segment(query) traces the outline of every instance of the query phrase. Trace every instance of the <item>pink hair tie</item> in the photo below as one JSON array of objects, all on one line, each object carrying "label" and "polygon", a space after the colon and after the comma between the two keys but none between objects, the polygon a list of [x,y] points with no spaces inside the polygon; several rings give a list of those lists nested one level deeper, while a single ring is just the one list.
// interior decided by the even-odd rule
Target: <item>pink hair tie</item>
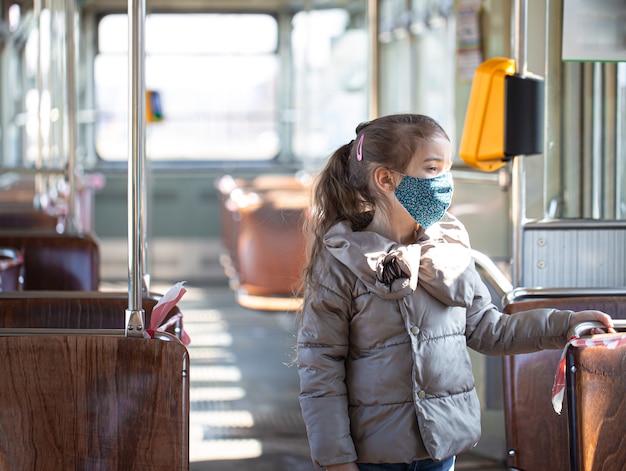
[{"label": "pink hair tie", "polygon": [[362,161],[363,157],[362,152],[362,148],[364,136],[364,133],[359,139],[357,147],[357,159],[358,161]]}]

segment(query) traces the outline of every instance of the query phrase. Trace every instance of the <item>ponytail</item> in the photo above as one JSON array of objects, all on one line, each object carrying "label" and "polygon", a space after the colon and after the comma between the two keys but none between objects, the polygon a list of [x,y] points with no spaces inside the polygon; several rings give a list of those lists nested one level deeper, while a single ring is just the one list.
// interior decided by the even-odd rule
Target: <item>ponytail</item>
[{"label": "ponytail", "polygon": [[[342,146],[333,153],[325,166],[318,176],[313,187],[312,200],[312,207],[304,225],[308,240],[308,260],[304,272],[304,279],[307,284],[313,282],[312,271],[323,248],[323,240],[326,233],[335,223],[348,220],[355,231],[365,228],[371,220],[371,214],[364,212],[369,193],[367,181],[359,175],[355,175],[353,162],[356,158],[356,151],[353,141],[348,144]],[[360,167],[365,164],[359,161]]]}]

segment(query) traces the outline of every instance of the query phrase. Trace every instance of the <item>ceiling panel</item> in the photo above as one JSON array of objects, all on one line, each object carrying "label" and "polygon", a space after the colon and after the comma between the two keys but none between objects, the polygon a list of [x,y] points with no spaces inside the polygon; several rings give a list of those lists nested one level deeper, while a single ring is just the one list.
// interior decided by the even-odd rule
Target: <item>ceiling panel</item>
[{"label": "ceiling panel", "polygon": [[[298,11],[309,8],[313,9],[339,7],[346,7],[351,4],[356,5],[363,4],[363,0],[239,0],[146,0],[146,10],[181,10],[229,11]],[[128,2],[123,0],[79,0],[79,5],[88,10],[95,10],[99,11],[115,9],[119,10],[127,8]]]}]

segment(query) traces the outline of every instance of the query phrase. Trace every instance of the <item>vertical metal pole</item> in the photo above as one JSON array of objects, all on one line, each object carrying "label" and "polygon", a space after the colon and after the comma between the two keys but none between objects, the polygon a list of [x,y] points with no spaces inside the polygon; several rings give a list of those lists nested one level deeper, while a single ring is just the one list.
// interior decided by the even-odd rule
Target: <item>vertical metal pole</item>
[{"label": "vertical metal pole", "polygon": [[76,58],[75,50],[76,46],[74,30],[75,12],[74,0],[66,0],[65,5],[66,43],[66,79],[67,107],[68,145],[68,152],[67,165],[66,169],[69,189],[68,202],[67,231],[71,233],[79,232],[83,229],[79,227],[78,220],[76,216],[76,177],[75,173],[76,163],[76,116],[77,112],[76,97]]},{"label": "vertical metal pole", "polygon": [[128,231],[129,305],[126,311],[126,336],[142,337],[144,328],[144,312],[142,308],[142,238],[141,234],[143,213],[141,187],[142,189],[142,163],[145,152],[145,84],[144,69],[145,51],[144,44],[145,0],[128,0],[129,42],[128,54],[129,92],[129,135],[128,170]]},{"label": "vertical metal pole", "polygon": [[616,183],[616,170],[615,163],[617,159],[616,147],[617,123],[617,115],[621,113],[617,107],[617,63],[604,63],[602,69],[603,74],[602,79],[602,95],[603,103],[601,119],[602,127],[602,139],[601,152],[598,158],[599,171],[600,175],[600,186],[598,190],[601,207],[601,214],[600,218],[605,219],[615,218],[615,196],[617,192]]},{"label": "vertical metal pole", "polygon": [[[519,287],[522,282],[523,236],[523,227],[525,220],[525,200],[524,155],[514,156],[512,163],[511,205],[512,229],[512,250],[513,254],[512,269],[512,281],[513,287]],[[518,75],[523,76],[527,75],[527,54],[526,43],[527,21],[527,0],[515,0],[515,24],[514,53]]]},{"label": "vertical metal pole", "polygon": [[379,96],[378,92],[379,82],[379,45],[378,41],[379,31],[379,19],[378,0],[368,0],[367,9],[367,17],[369,20],[368,28],[370,41],[370,55],[369,106],[369,118],[373,119],[379,116]]},{"label": "vertical metal pole", "polygon": [[[544,126],[544,181],[555,182],[551,185],[545,185],[544,192],[544,213],[549,217],[555,217],[563,215],[561,206],[564,182],[566,177],[561,170],[564,150],[569,143],[563,139],[562,132],[563,127],[562,112],[566,113],[565,102],[562,98],[565,94],[562,67],[562,0],[547,0],[546,5],[546,48],[545,83]],[[546,207],[547,201],[551,206],[554,202],[554,206]]]},{"label": "vertical metal pole", "polygon": [[527,75],[527,44],[526,40],[527,28],[527,0],[515,0],[515,26],[514,49],[514,59],[516,60],[517,74],[523,77]]},{"label": "vertical metal pole", "polygon": [[512,193],[511,204],[511,213],[513,224],[512,236],[513,242],[512,283],[513,287],[519,287],[522,282],[523,222],[524,216],[524,204],[523,200],[525,196],[524,187],[524,167],[523,156],[515,156],[512,162],[512,172],[511,189]]},{"label": "vertical metal pole", "polygon": [[284,117],[279,123],[281,139],[282,139],[281,153],[285,153],[292,148],[294,123],[294,111],[295,81],[290,79],[292,72],[295,68],[293,54],[291,37],[293,17],[293,13],[280,12],[278,16],[279,36],[279,43],[278,48],[280,59],[280,86],[278,87],[280,108]]},{"label": "vertical metal pole", "polygon": [[[10,84],[9,49],[8,45],[10,41],[8,29],[3,28],[0,32],[0,102],[3,106],[0,106],[0,161],[3,166],[15,165],[15,160],[12,161],[11,140],[9,136],[11,125],[11,115],[13,111],[13,97],[10,92]],[[0,2],[0,21],[4,22],[8,24],[8,11],[9,5],[5,2]]]},{"label": "vertical metal pole", "polygon": [[601,219],[603,215],[602,206],[602,195],[603,191],[602,176],[602,170],[604,162],[603,136],[604,132],[604,123],[602,118],[602,114],[604,106],[604,100],[603,85],[604,71],[603,64],[599,62],[594,62],[593,65],[592,105],[591,165],[591,176],[590,180],[591,202],[591,219]]},{"label": "vertical metal pole", "polygon": [[[42,56],[43,42],[41,14],[42,14],[42,0],[34,0],[33,8],[37,24],[38,38],[36,74],[35,78],[37,93],[37,153],[35,166],[38,170],[43,168],[43,77]],[[42,198],[45,192],[44,176],[39,173],[35,175],[35,199],[33,203],[35,209],[39,210],[43,209]]]},{"label": "vertical metal pole", "polygon": [[[623,219],[625,211],[623,206],[624,202],[624,179],[626,172],[624,171],[626,162],[626,145],[623,143],[626,136],[624,132],[626,121],[621,111],[616,112],[615,156],[616,155],[614,171],[615,176],[614,215],[614,219]],[[617,74],[616,109],[621,110],[626,109],[626,63],[619,63],[617,66]]]}]

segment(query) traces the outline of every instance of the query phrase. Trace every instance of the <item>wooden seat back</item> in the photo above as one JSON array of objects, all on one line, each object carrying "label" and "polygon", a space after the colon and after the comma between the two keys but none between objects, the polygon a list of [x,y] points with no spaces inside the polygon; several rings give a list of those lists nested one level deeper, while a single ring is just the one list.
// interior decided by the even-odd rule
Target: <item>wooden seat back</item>
[{"label": "wooden seat back", "polygon": [[57,234],[52,232],[38,231],[0,231],[0,246],[13,248],[22,251],[24,259],[24,290],[78,290],[97,291],[100,283],[99,250],[98,242],[92,234]]},{"label": "wooden seat back", "polygon": [[[546,350],[537,352],[503,357],[504,402],[505,408],[505,425],[508,466],[523,471],[569,471],[568,415],[565,406],[560,416],[552,409],[551,396],[555,375],[562,352],[558,350]],[[597,309],[608,313],[615,318],[626,319],[626,298],[617,296],[611,297],[577,297],[538,299],[516,302],[505,306],[504,312],[514,314],[536,308],[553,308],[578,311],[588,309]]]},{"label": "wooden seat back", "polygon": [[[128,293],[89,291],[37,291],[23,292],[0,292],[0,328],[47,328],[70,329],[125,329],[125,311],[128,305]],[[164,322],[171,320],[175,321],[166,330],[180,339],[182,332],[182,319],[179,308],[175,305],[166,316]],[[142,306],[145,312],[145,327],[149,326],[153,309],[161,296],[153,293],[144,297]]]},{"label": "wooden seat back", "polygon": [[94,336],[3,336],[0,330],[0,396],[2,400],[0,411],[0,470],[30,469],[69,470],[189,470],[189,413],[188,352],[180,342],[138,338]]},{"label": "wooden seat back", "polygon": [[626,462],[626,434],[624,434],[624,424],[626,420],[626,406],[623,395],[626,390],[626,344],[621,344],[614,348],[581,346],[568,348],[568,366],[566,370],[570,376],[568,396],[570,397],[569,412],[574,430],[570,439],[572,450],[573,469],[580,471],[609,471],[623,469]]}]

